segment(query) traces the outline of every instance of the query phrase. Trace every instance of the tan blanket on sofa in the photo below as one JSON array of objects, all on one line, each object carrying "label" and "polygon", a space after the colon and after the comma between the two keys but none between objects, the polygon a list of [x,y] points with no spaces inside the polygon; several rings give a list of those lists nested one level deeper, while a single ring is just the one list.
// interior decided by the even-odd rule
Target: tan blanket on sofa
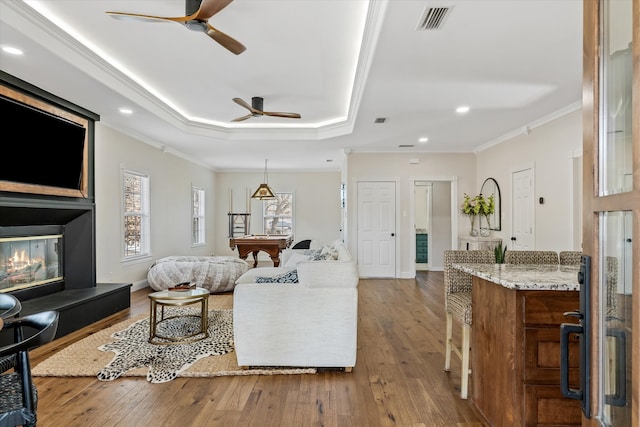
[{"label": "tan blanket on sofa", "polygon": [[157,291],[164,290],[179,283],[186,282],[194,283],[199,287],[207,289],[212,293],[220,293],[234,290],[236,279],[248,270],[249,266],[247,262],[236,257],[228,256],[170,256],[155,261],[149,269],[147,279],[150,287]]}]

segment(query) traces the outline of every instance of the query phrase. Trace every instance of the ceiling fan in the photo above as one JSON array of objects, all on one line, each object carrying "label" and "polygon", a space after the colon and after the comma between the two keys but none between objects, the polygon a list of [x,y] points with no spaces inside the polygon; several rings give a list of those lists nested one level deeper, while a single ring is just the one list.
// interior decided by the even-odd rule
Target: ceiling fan
[{"label": "ceiling fan", "polygon": [[252,117],[269,116],[289,118],[301,118],[301,115],[297,113],[281,112],[269,112],[263,110],[263,97],[252,97],[252,104],[250,105],[246,102],[240,98],[233,98],[233,101],[239,105],[249,110],[250,114],[231,120],[234,121],[241,121],[246,120]]},{"label": "ceiling fan", "polygon": [[211,38],[227,49],[231,52],[237,55],[245,51],[246,47],[239,42],[228,35],[211,26],[207,21],[214,15],[227,6],[233,0],[185,0],[185,14],[188,16],[178,17],[164,17],[148,15],[108,11],[106,13],[117,19],[131,19],[148,21],[151,20],[161,20],[174,22],[184,24],[189,30],[206,33]]}]

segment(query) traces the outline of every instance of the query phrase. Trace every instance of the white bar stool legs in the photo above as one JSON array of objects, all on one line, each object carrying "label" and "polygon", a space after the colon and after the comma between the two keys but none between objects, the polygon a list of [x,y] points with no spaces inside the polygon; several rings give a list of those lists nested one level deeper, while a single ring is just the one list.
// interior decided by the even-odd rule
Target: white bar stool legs
[{"label": "white bar stool legs", "polygon": [[451,351],[455,352],[457,356],[461,359],[461,399],[468,399],[468,389],[469,377],[471,373],[470,362],[471,326],[466,324],[462,324],[462,341],[460,349],[454,344],[452,337],[453,333],[453,318],[452,314],[448,313],[446,315],[446,336],[445,359],[445,371],[450,371],[451,361]]}]

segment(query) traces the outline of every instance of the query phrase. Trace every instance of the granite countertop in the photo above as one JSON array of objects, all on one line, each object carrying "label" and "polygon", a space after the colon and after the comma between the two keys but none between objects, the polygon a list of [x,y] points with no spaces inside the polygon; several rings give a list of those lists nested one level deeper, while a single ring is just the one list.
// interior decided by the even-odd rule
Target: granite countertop
[{"label": "granite countertop", "polygon": [[464,264],[456,263],[453,267],[486,280],[500,285],[506,288],[520,290],[547,290],[570,291],[579,291],[580,287],[577,279],[579,268],[578,266],[553,265],[505,264]]}]

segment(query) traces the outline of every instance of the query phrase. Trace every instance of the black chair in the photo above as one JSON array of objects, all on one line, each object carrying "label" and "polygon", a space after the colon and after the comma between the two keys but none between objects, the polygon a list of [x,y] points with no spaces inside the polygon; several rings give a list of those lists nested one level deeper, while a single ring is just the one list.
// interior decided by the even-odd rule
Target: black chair
[{"label": "black chair", "polygon": [[309,249],[310,247],[311,240],[303,240],[298,242],[290,249]]},{"label": "black chair", "polygon": [[0,293],[0,317],[4,320],[12,317],[16,317],[22,309],[20,301],[13,295],[4,293]]},{"label": "black chair", "polygon": [[37,391],[32,379],[29,358],[29,350],[54,340],[58,324],[59,314],[56,310],[43,312],[6,320],[2,330],[13,330],[15,338],[13,343],[0,348],[0,358],[13,355],[17,358],[14,370],[0,374],[0,426],[4,427],[23,426],[32,427],[36,426]]},{"label": "black chair", "polygon": [[[0,316],[3,320],[18,316],[22,308],[19,300],[11,294],[0,293]],[[12,355],[4,357],[0,357],[0,373],[4,372],[15,367],[15,355]]]}]

